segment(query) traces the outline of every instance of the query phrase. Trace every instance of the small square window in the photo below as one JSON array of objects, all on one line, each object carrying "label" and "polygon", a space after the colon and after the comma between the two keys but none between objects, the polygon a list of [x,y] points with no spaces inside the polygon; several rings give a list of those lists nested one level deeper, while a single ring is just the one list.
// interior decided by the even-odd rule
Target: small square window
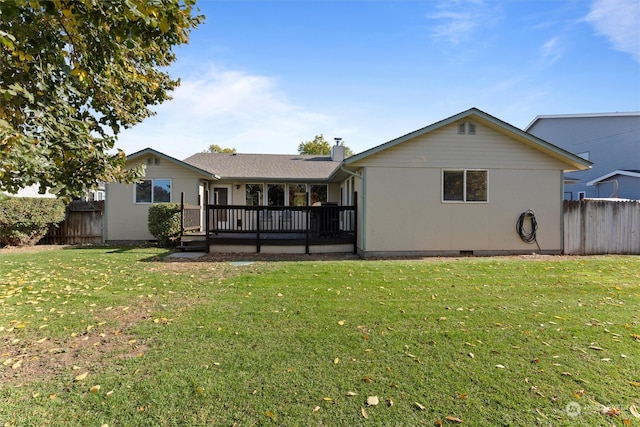
[{"label": "small square window", "polygon": [[466,134],[466,123],[462,123],[458,125],[458,134]]}]

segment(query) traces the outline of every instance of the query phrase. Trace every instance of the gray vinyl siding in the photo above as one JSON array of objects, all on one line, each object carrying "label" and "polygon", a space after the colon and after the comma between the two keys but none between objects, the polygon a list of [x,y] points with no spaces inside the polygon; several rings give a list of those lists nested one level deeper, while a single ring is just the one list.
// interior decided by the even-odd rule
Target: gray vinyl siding
[{"label": "gray vinyl siding", "polygon": [[[566,173],[566,177],[579,179],[579,184],[567,184],[564,191],[573,193],[573,198],[577,200],[577,192],[582,191],[586,192],[586,197],[610,197],[603,188],[599,190],[596,186],[587,186],[586,183],[616,170],[640,170],[640,113],[627,115],[599,115],[580,117],[572,117],[568,116],[555,118],[541,117],[530,126],[528,132],[536,136],[575,154],[589,153],[589,160],[594,163],[590,170]],[[619,191],[631,198],[640,199],[640,185],[637,180],[628,180],[627,186],[623,188],[621,181]]]}]

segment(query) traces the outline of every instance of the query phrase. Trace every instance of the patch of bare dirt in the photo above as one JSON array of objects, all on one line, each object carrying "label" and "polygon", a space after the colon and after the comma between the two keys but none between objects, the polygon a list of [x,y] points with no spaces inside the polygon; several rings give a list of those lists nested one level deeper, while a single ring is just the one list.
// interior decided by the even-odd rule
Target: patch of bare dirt
[{"label": "patch of bare dirt", "polygon": [[119,313],[115,318],[116,324],[98,326],[82,333],[70,335],[67,339],[58,340],[46,339],[37,340],[24,338],[7,337],[6,341],[0,344],[0,360],[4,360],[0,368],[0,378],[3,383],[18,386],[26,385],[33,381],[65,375],[69,375],[69,380],[84,372],[94,372],[104,369],[104,365],[119,359],[142,356],[148,349],[148,343],[140,341],[127,332],[128,328],[147,319],[147,310],[130,308]]}]

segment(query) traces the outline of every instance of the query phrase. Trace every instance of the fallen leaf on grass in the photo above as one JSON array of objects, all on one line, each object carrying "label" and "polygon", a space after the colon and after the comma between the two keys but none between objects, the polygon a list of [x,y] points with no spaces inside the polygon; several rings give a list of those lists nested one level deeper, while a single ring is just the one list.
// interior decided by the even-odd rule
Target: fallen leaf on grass
[{"label": "fallen leaf on grass", "polygon": [[338,320],[338,325],[343,326],[345,324],[345,320],[340,320],[339,322]]},{"label": "fallen leaf on grass", "polygon": [[460,423],[464,422],[460,419],[456,417],[450,416],[445,417],[446,420],[451,421],[456,423]]},{"label": "fallen leaf on grass", "polygon": [[629,408],[629,412],[636,418],[640,418],[640,413],[637,408],[633,405],[632,404]]},{"label": "fallen leaf on grass", "polygon": [[275,415],[274,413],[270,411],[266,411],[265,414],[267,417],[272,419],[276,416]]},{"label": "fallen leaf on grass", "polygon": [[333,362],[334,364],[338,364],[340,360],[338,357],[336,357]]},{"label": "fallen leaf on grass", "polygon": [[355,396],[359,395],[355,392],[350,391],[345,394],[347,396]]},{"label": "fallen leaf on grass", "polygon": [[361,407],[361,413],[364,418],[367,419],[369,418],[367,413],[364,407]]},{"label": "fallen leaf on grass", "polygon": [[98,393],[101,388],[101,386],[99,385],[95,385],[91,387],[89,391],[92,393]]},{"label": "fallen leaf on grass", "polygon": [[394,405],[394,402],[392,398],[388,398],[387,401],[388,406],[391,407]]},{"label": "fallen leaf on grass", "polygon": [[604,407],[601,410],[601,414],[606,415],[613,417],[620,415],[620,411],[618,408],[614,408]]},{"label": "fallen leaf on grass", "polygon": [[640,387],[640,382],[635,381],[631,381],[630,383],[631,385]]},{"label": "fallen leaf on grass", "polygon": [[74,378],[74,381],[81,381],[85,379],[88,375],[88,372],[86,372],[84,373],[79,375]]},{"label": "fallen leaf on grass", "polygon": [[12,365],[11,368],[15,370],[21,367],[22,363],[22,360],[23,359],[19,360]]},{"label": "fallen leaf on grass", "polygon": [[495,367],[501,369],[505,369],[505,366],[500,364],[496,365],[495,366]]},{"label": "fallen leaf on grass", "polygon": [[379,398],[376,396],[369,396],[367,399],[367,405],[370,406],[375,406],[379,404]]},{"label": "fallen leaf on grass", "polygon": [[417,402],[414,402],[414,405],[420,410],[426,410],[426,407],[421,404]]},{"label": "fallen leaf on grass", "polygon": [[603,351],[603,348],[599,347],[600,346],[591,345],[587,348],[598,351]]},{"label": "fallen leaf on grass", "polygon": [[324,397],[323,400],[329,402],[333,401],[333,399],[329,397]]},{"label": "fallen leaf on grass", "polygon": [[436,427],[442,427],[443,424],[441,420],[437,419],[434,424],[435,424]]},{"label": "fallen leaf on grass", "polygon": [[321,407],[320,409],[320,406],[315,406],[312,410],[313,413],[315,413],[319,411],[320,411]]}]

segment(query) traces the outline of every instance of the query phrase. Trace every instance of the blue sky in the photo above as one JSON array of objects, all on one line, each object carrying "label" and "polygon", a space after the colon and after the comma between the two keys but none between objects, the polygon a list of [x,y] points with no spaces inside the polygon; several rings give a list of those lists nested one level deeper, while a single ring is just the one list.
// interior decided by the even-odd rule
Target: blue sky
[{"label": "blue sky", "polygon": [[329,142],[338,136],[357,153],[475,106],[519,128],[524,128],[538,115],[630,111],[640,111],[640,1],[636,0],[458,0],[244,1],[201,0],[197,5],[207,21],[192,33],[189,45],[177,48],[178,60],[168,71],[183,81],[171,100],[153,109],[159,114],[120,134],[117,146],[129,154],[149,146],[181,160],[214,144],[234,148],[243,153],[296,153],[298,144],[322,133]]}]

